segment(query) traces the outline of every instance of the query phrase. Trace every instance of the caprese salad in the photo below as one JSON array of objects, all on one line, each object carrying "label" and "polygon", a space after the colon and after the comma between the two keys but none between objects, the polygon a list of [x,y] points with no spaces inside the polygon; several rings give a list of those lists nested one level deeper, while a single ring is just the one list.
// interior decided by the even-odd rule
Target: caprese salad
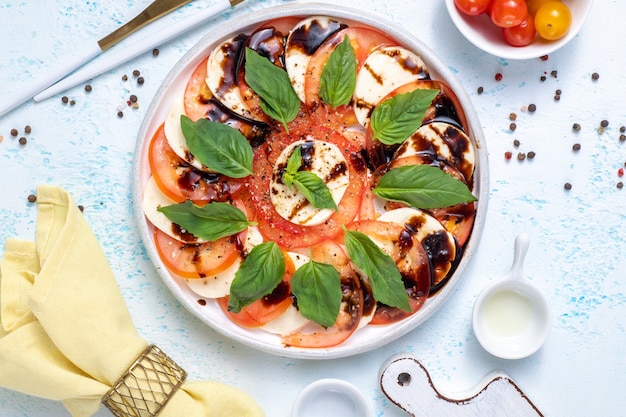
[{"label": "caprese salad", "polygon": [[276,334],[284,346],[323,348],[339,345],[364,326],[385,326],[413,315],[451,279],[471,233],[476,211],[474,187],[475,152],[464,112],[454,92],[445,82],[434,79],[420,56],[378,30],[325,16],[283,18],[266,22],[250,32],[236,34],[210,50],[188,80],[184,93],[173,98],[167,116],[152,135],[147,149],[150,175],[143,192],[143,210],[154,230],[154,242],[161,260],[171,274],[184,280],[203,302],[215,302],[234,324]]}]

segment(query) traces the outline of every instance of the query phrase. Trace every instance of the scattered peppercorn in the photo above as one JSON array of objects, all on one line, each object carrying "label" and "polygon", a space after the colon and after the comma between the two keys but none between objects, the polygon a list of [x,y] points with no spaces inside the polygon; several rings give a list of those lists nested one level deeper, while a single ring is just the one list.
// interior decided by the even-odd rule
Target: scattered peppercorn
[{"label": "scattered peppercorn", "polygon": [[128,77],[125,73],[122,77],[122,81],[127,81],[128,79]]},{"label": "scattered peppercorn", "polygon": [[533,151],[531,151],[527,153],[528,160],[529,159],[533,159],[536,155],[537,154]]},{"label": "scattered peppercorn", "polygon": [[61,99],[64,104],[67,104],[69,102],[69,98],[67,96],[63,96],[62,99]]},{"label": "scattered peppercorn", "polygon": [[540,81],[544,82],[546,80],[546,76],[545,75],[541,75],[540,77]]},{"label": "scattered peppercorn", "polygon": [[606,120],[602,120],[600,124],[601,127],[605,128],[609,126],[609,124],[608,120],[604,119]]},{"label": "scattered peppercorn", "polygon": [[532,113],[536,111],[536,105],[534,104],[529,104],[528,106],[528,110],[531,114]]},{"label": "scattered peppercorn", "polygon": [[579,123],[575,123],[572,125],[572,129],[575,131],[580,131],[581,129],[581,127]]},{"label": "scattered peppercorn", "polygon": [[546,61],[550,58],[549,57],[548,55],[544,55],[540,57],[540,60],[542,61]]},{"label": "scattered peppercorn", "polygon": [[130,95],[129,99],[131,103],[136,103],[138,99],[136,95],[132,94],[134,95]]},{"label": "scattered peppercorn", "polygon": [[152,50],[152,55],[156,57],[157,56],[158,56],[160,52],[159,49],[156,48]]},{"label": "scattered peppercorn", "polygon": [[514,122],[510,123],[509,127],[511,131],[515,131],[517,126],[516,127],[516,123],[512,123]]},{"label": "scattered peppercorn", "polygon": [[501,81],[503,77],[502,73],[496,73],[494,78],[495,78],[496,81]]},{"label": "scattered peppercorn", "polygon": [[600,125],[597,129],[598,134],[603,134],[605,130],[605,128],[601,126]]},{"label": "scattered peppercorn", "polygon": [[620,142],[622,142],[626,141],[626,136],[625,134],[621,134],[619,137]]},{"label": "scattered peppercorn", "polygon": [[123,113],[122,111],[118,111],[117,114],[118,117],[121,118],[125,115]]},{"label": "scattered peppercorn", "polygon": [[557,70],[552,70],[551,73],[550,73],[553,78],[557,78]]},{"label": "scattered peppercorn", "polygon": [[618,170],[618,175],[619,177],[623,177],[624,175],[624,168],[622,167],[621,166]]},{"label": "scattered peppercorn", "polygon": [[84,211],[84,207],[83,205],[79,205],[77,206],[80,211],[82,212]]},{"label": "scattered peppercorn", "polygon": [[526,159],[526,154],[521,152],[520,151],[517,155],[517,159],[520,161],[522,161]]},{"label": "scattered peppercorn", "polygon": [[593,81],[595,81],[599,79],[599,74],[597,72],[593,72],[591,77]]},{"label": "scattered peppercorn", "polygon": [[37,201],[37,199],[36,195],[32,194],[31,193],[28,197],[28,201],[29,203],[33,203]]},{"label": "scattered peppercorn", "polygon": [[26,125],[24,129],[24,130],[26,134],[30,134],[32,132],[32,128],[28,125]]},{"label": "scattered peppercorn", "polygon": [[572,185],[568,182],[567,181],[564,185],[564,189],[566,190],[570,190],[572,189]]},{"label": "scattered peppercorn", "polygon": [[620,181],[617,184],[617,188],[620,189],[622,189],[624,184],[622,183],[624,182]]},{"label": "scattered peppercorn", "polygon": [[132,75],[136,77],[138,77],[140,75],[140,71],[138,70],[133,70],[133,71]]},{"label": "scattered peppercorn", "polygon": [[505,159],[510,160],[512,157],[512,152],[508,151],[506,151],[504,157],[505,155]]},{"label": "scattered peppercorn", "polygon": [[141,76],[137,78],[137,82],[139,85],[143,85],[145,81],[144,79],[145,78]]},{"label": "scattered peppercorn", "polygon": [[72,107],[73,106],[77,103],[76,102],[73,98],[72,101],[71,99],[69,103]]},{"label": "scattered peppercorn", "polygon": [[560,99],[560,95],[555,95],[554,98],[555,101],[559,101]]},{"label": "scattered peppercorn", "polygon": [[517,139],[516,138],[513,142],[513,144],[516,148],[520,146],[520,141]]},{"label": "scattered peppercorn", "polygon": [[11,136],[12,136],[16,137],[18,134],[18,130],[14,128],[13,129],[12,128],[10,132]]},{"label": "scattered peppercorn", "polygon": [[621,133],[625,133],[626,131],[626,126],[621,126],[619,130],[620,132]]},{"label": "scattered peppercorn", "polygon": [[91,92],[92,90],[92,86],[90,84],[86,84],[84,88],[86,92]]},{"label": "scattered peppercorn", "polygon": [[579,143],[575,143],[572,147],[573,150],[575,151],[579,151],[581,148],[581,144]]},{"label": "scattered peppercorn", "polygon": [[26,145],[27,141],[28,140],[24,137],[21,137],[19,140],[19,144],[22,145]]},{"label": "scattered peppercorn", "polygon": [[479,95],[483,93],[484,91],[484,89],[481,85],[479,88],[478,86],[477,92]]},{"label": "scattered peppercorn", "polygon": [[510,112],[509,118],[511,121],[515,121],[517,118],[517,117],[516,113],[512,112],[511,114]]}]

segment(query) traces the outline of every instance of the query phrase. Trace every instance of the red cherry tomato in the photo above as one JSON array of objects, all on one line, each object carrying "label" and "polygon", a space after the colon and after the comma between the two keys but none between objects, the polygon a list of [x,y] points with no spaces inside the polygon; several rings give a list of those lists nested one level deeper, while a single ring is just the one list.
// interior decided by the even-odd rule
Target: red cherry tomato
[{"label": "red cherry tomato", "polygon": [[503,28],[516,26],[520,24],[528,14],[527,6],[525,0],[492,0],[490,16],[492,21],[495,25]]},{"label": "red cherry tomato", "polygon": [[535,37],[536,33],[534,22],[534,18],[532,15],[528,14],[524,20],[519,25],[502,29],[503,35],[506,42],[511,45],[519,47],[529,45]]},{"label": "red cherry tomato", "polygon": [[465,14],[475,16],[484,13],[488,10],[492,0],[455,0],[454,3],[458,10]]}]

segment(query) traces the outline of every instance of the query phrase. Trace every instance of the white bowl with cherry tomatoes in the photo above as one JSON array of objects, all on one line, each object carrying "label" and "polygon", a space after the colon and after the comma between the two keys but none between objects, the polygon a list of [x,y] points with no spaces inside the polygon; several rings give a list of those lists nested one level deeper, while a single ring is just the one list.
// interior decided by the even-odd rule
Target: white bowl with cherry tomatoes
[{"label": "white bowl with cherry tomatoes", "polygon": [[590,11],[593,1],[589,0],[446,0],[446,7],[453,22],[466,39],[480,49],[498,57],[509,59],[530,59],[545,56],[556,51],[571,41],[581,29]]}]

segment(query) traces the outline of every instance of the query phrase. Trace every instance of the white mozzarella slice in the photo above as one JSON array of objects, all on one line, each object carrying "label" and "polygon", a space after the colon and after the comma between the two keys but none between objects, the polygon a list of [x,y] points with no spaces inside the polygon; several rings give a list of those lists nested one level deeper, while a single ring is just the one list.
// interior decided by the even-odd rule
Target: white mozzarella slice
[{"label": "white mozzarella slice", "polygon": [[[260,327],[267,332],[284,336],[297,332],[307,325],[310,321],[302,315],[298,309],[292,305],[278,317],[262,326]],[[298,253],[288,252],[289,256],[297,269],[309,261],[308,257]]]},{"label": "white mozzarella slice", "polygon": [[419,209],[407,207],[403,207],[386,212],[377,219],[380,221],[394,223],[402,225],[408,225],[414,231],[418,241],[422,242],[430,234],[441,232],[446,232],[449,236],[450,241],[454,246],[454,239],[437,219]]},{"label": "white mozzarella slice", "polygon": [[[234,279],[235,275],[243,261],[241,253],[239,258],[235,260],[233,264],[223,271],[214,275],[196,279],[187,279],[185,280],[190,289],[198,295],[208,298],[220,298],[229,295],[231,283]],[[247,230],[243,253],[248,253],[255,246],[263,242],[263,238],[261,234],[255,226],[250,226]]]},{"label": "white mozzarella slice", "polygon": [[451,268],[456,257],[456,242],[452,233],[448,232],[442,224],[434,217],[421,210],[414,208],[399,208],[387,212],[381,215],[378,219],[379,221],[390,222],[406,226],[414,234],[417,239],[423,246],[432,263],[433,271],[435,275],[435,282],[439,282],[446,277]]},{"label": "white mozzarella slice", "polygon": [[312,226],[320,224],[327,220],[335,211],[331,209],[319,209],[310,204],[302,193],[297,190],[295,186],[287,187],[282,181],[282,172],[294,150],[299,146],[303,145],[311,149],[306,151],[312,164],[307,169],[316,175],[326,183],[334,201],[338,206],[349,185],[349,172],[347,168],[348,164],[340,149],[332,143],[314,140],[311,136],[310,140],[303,140],[295,142],[283,150],[277,159],[270,185],[270,191],[271,201],[277,211],[283,218],[299,225]]},{"label": "white mozzarella slice", "polygon": [[206,83],[211,92],[226,108],[239,115],[249,119],[256,119],[256,116],[252,113],[244,100],[238,85],[232,79],[232,75],[226,73],[229,69],[233,68],[234,62],[228,62],[233,60],[232,53],[228,53],[230,50],[229,46],[236,42],[234,37],[225,41],[213,50],[208,59],[207,64],[207,72]]},{"label": "white mozzarella slice", "polygon": [[372,110],[391,92],[402,85],[424,78],[427,73],[422,59],[416,54],[404,48],[397,46],[378,48],[368,56],[358,73],[354,95],[354,109],[357,119],[363,126],[368,126]]},{"label": "white mozzarella slice", "polygon": [[187,146],[186,141],[181,128],[181,115],[185,115],[184,98],[182,95],[173,101],[164,123],[164,132],[168,142],[173,151],[181,158],[196,168],[205,171],[210,172],[210,170],[194,157]]},{"label": "white mozzarella slice", "polygon": [[270,333],[279,335],[284,337],[299,331],[311,322],[311,321],[304,317],[297,308],[292,305],[291,304],[283,314],[260,327],[263,330]]},{"label": "white mozzarella slice", "polygon": [[310,32],[311,27],[314,25],[320,26],[321,29],[316,30],[317,33],[322,33],[328,30],[333,24],[337,24],[336,20],[323,16],[314,16],[303,20],[294,26],[287,38],[285,50],[285,67],[293,87],[301,101],[305,102],[305,85],[307,69],[313,53],[308,53],[295,38],[302,33]]},{"label": "white mozzarella slice", "polygon": [[[178,203],[166,196],[158,187],[152,176],[147,181],[142,199],[142,205],[146,218],[151,222],[153,226],[157,228],[171,237],[182,242],[191,243],[201,243],[205,241],[197,237],[195,240],[184,239],[175,231],[179,230],[165,214],[157,210],[158,208],[176,204]],[[185,237],[189,237],[188,233]]]},{"label": "white mozzarella slice", "polygon": [[394,159],[413,156],[422,151],[431,150],[435,152],[439,157],[445,160],[452,166],[458,169],[465,177],[468,182],[472,177],[475,165],[475,155],[474,148],[469,138],[462,130],[451,124],[443,122],[434,122],[422,126],[399,147],[394,156]]}]

